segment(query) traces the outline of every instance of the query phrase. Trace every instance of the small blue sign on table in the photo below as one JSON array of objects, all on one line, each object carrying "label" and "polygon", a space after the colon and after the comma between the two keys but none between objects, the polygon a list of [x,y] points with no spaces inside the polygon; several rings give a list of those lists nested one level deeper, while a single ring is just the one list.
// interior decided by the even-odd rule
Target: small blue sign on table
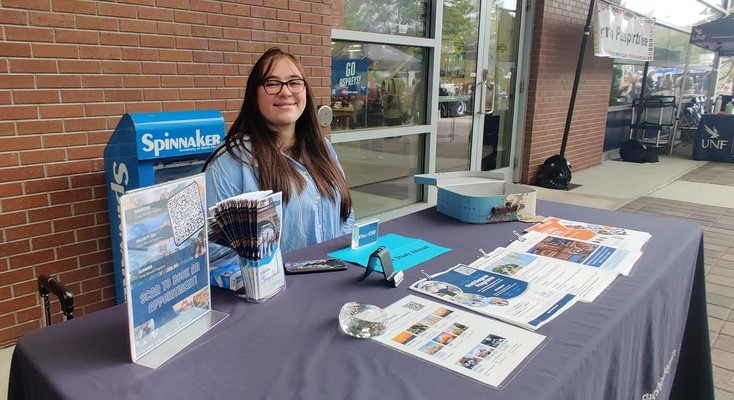
[{"label": "small blue sign on table", "polygon": [[375,218],[372,218],[355,222],[352,232],[352,237],[351,248],[356,249],[376,242],[378,238],[379,219]]}]

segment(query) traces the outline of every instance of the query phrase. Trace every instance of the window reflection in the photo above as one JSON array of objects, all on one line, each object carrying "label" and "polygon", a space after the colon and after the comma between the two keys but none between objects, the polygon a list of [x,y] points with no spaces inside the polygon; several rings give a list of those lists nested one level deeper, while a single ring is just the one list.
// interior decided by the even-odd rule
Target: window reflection
[{"label": "window reflection", "polygon": [[697,66],[689,69],[687,75],[683,67],[669,67],[649,66],[647,77],[643,79],[643,65],[614,64],[614,77],[612,85],[612,93],[609,106],[631,104],[634,98],[640,98],[643,82],[645,86],[645,97],[654,96],[675,96],[676,99],[696,97],[705,99],[708,95],[712,76],[711,67]]},{"label": "window reflection", "polygon": [[615,64],[609,105],[631,105],[633,100],[640,97],[643,81],[646,85],[645,90],[645,96],[674,96],[678,99],[695,96],[703,99],[708,98],[713,60],[713,53],[704,49],[694,46],[690,47],[690,56],[688,68],[688,76],[684,79],[686,63],[686,53],[689,49],[689,33],[656,24],[654,33],[654,60],[650,62],[647,75],[643,80],[644,65],[638,64]]},{"label": "window reflection", "polygon": [[418,202],[422,200],[422,193],[414,182],[414,175],[421,172],[423,156],[424,139],[423,135],[406,136],[374,139],[333,144],[346,175],[354,203],[355,215],[359,218],[397,209]]},{"label": "window reflection", "polygon": [[689,47],[690,33],[676,30],[660,25],[656,25],[654,32],[654,63],[658,65],[684,67],[686,54]]},{"label": "window reflection", "polygon": [[426,119],[426,74],[427,66],[424,62],[424,49],[418,47],[336,41],[332,45],[332,74],[331,103],[334,114],[331,130],[338,131],[388,126],[425,124]]},{"label": "window reflection", "polygon": [[659,21],[661,21],[681,27],[685,27],[689,28],[694,25],[718,18],[723,15],[718,12],[696,0],[622,0],[621,6],[641,14],[655,18]]},{"label": "window reflection", "polygon": [[427,32],[428,5],[426,0],[373,0],[369,1],[357,0],[335,0],[333,8],[334,12],[334,28],[365,32],[379,33],[418,37],[427,37]]}]

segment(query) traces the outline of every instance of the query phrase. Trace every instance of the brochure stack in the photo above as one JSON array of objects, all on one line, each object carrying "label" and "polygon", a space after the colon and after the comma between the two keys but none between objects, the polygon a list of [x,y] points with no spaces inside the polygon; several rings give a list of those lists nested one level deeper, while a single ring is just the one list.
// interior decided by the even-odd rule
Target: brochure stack
[{"label": "brochure stack", "polygon": [[217,203],[210,211],[212,216],[209,220],[209,241],[232,248],[238,254],[243,286],[235,291],[235,294],[250,302],[261,302],[270,298],[285,288],[285,279],[280,241],[282,222],[282,193],[267,190],[242,194]]}]

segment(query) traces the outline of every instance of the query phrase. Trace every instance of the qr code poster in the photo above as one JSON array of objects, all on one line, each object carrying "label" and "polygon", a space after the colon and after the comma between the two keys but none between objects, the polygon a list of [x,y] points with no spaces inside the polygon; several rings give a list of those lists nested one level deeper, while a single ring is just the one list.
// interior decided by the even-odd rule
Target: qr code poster
[{"label": "qr code poster", "polygon": [[172,337],[211,310],[209,299],[209,281],[205,208],[205,182],[203,173],[192,176],[129,191],[120,197],[122,240],[125,289],[127,301],[132,359],[136,361],[155,349],[168,338]]},{"label": "qr code poster", "polygon": [[204,227],[206,220],[203,209],[202,200],[198,186],[195,182],[188,186],[168,199],[167,206],[171,222],[175,244],[178,246],[185,241],[190,238]]}]

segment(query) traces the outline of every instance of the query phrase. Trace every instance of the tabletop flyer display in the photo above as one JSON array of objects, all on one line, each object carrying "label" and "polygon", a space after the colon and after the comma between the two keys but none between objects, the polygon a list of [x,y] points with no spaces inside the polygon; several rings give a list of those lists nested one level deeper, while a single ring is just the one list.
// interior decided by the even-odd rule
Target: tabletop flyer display
[{"label": "tabletop flyer display", "polygon": [[264,302],[286,288],[286,282],[280,242],[282,230],[282,193],[267,190],[246,193],[223,200],[212,207],[210,211],[212,216],[209,220],[210,235],[209,239],[220,245],[231,248],[239,257],[237,261],[241,274],[242,286],[234,291],[236,295],[250,302]]},{"label": "tabletop flyer display", "polygon": [[206,219],[204,211],[205,187],[203,173],[194,176],[129,191],[120,198],[122,229],[124,270],[131,355],[134,362],[155,369],[226,317],[225,313],[220,313],[211,309],[208,267]]}]

